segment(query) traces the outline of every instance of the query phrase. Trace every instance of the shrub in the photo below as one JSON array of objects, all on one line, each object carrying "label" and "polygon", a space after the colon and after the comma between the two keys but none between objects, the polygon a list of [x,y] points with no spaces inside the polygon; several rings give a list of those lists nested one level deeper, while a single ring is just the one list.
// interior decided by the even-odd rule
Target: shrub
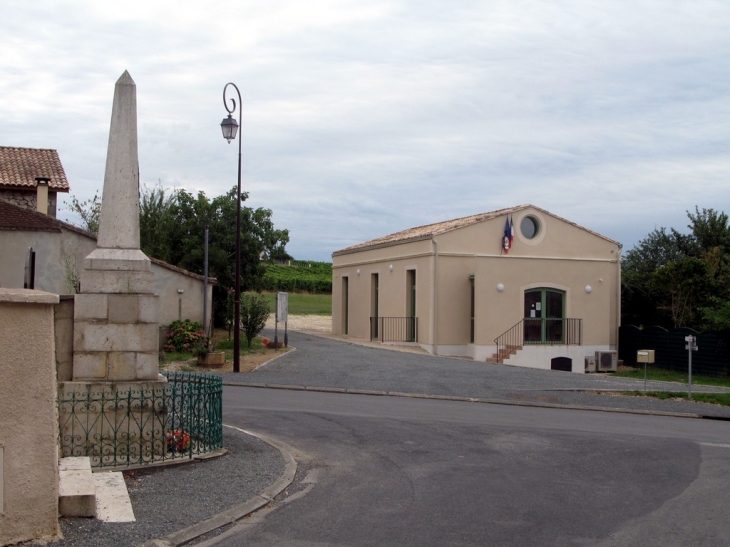
[{"label": "shrub", "polygon": [[258,293],[247,292],[241,295],[240,310],[241,330],[243,331],[247,341],[247,346],[250,350],[252,340],[264,327],[267,319],[270,312],[268,304],[264,296]]},{"label": "shrub", "polygon": [[166,336],[166,340],[165,351],[172,352],[191,353],[198,354],[203,349],[208,347],[208,341],[201,323],[186,320],[184,321],[174,321],[169,325]]}]

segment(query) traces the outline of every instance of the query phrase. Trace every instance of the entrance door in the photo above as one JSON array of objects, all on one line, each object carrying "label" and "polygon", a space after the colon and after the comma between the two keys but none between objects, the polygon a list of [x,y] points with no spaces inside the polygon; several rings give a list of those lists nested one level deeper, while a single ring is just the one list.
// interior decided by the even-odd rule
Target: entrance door
[{"label": "entrance door", "polygon": [[379,337],[378,321],[379,313],[379,274],[375,273],[371,275],[371,338],[376,339]]},{"label": "entrance door", "polygon": [[417,340],[416,307],[416,270],[407,270],[407,307],[406,330],[406,340],[412,342]]},{"label": "entrance door", "polygon": [[559,290],[544,288],[525,290],[524,305],[524,344],[549,344],[562,343],[564,328],[564,292]]}]

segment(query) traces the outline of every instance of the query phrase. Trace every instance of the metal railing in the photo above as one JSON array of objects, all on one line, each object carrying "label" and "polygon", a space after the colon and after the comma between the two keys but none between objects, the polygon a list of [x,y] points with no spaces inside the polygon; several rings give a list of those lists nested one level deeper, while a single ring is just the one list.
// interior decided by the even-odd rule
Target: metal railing
[{"label": "metal railing", "polygon": [[497,347],[497,358],[500,362],[520,349],[525,345],[582,345],[582,319],[572,318],[525,318],[494,340]]},{"label": "metal railing", "polygon": [[89,456],[92,467],[99,468],[144,465],[174,459],[191,458],[195,455],[213,451],[222,447],[222,377],[213,375],[175,372],[164,374],[169,382],[161,388],[135,391],[131,389],[90,393],[69,393],[58,398],[59,426],[59,451],[61,457],[76,456]]},{"label": "metal railing", "polygon": [[370,341],[379,340],[382,342],[418,342],[418,317],[370,317]]}]

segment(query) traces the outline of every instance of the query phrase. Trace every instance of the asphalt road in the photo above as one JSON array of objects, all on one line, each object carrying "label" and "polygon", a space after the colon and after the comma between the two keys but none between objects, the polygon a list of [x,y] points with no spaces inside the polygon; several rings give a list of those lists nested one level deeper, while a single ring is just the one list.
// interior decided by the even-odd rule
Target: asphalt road
[{"label": "asphalt road", "polygon": [[411,545],[416,546],[557,546],[576,545],[715,546],[730,544],[727,526],[730,513],[730,424],[721,421],[412,399],[228,387],[224,397],[225,423],[273,436],[291,445],[301,465],[298,479],[276,505],[201,545],[306,547],[326,545],[345,546]]}]

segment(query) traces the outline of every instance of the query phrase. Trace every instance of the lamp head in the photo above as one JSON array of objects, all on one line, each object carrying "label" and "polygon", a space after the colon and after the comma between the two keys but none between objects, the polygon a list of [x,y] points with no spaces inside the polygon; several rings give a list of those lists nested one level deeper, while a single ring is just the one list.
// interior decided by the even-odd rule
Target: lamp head
[{"label": "lamp head", "polygon": [[229,114],[227,118],[223,119],[221,123],[221,127],[223,136],[229,143],[236,138],[237,133],[239,125],[237,121]]}]

